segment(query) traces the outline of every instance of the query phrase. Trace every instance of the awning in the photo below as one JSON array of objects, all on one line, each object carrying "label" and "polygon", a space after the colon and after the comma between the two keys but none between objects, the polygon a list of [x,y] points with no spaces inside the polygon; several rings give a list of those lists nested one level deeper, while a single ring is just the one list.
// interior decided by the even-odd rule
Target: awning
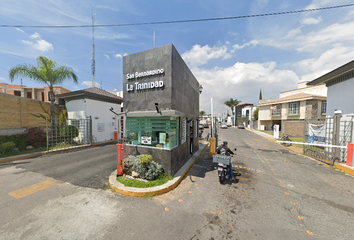
[{"label": "awning", "polygon": [[185,114],[179,111],[175,110],[161,110],[161,113],[159,113],[156,111],[139,111],[129,112],[125,115],[128,117],[151,117],[168,116],[185,117]]}]

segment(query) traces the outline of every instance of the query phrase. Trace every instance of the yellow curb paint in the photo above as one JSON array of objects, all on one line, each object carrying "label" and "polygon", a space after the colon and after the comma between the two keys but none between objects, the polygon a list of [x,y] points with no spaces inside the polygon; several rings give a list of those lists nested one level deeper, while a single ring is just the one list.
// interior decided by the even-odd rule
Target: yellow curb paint
[{"label": "yellow curb paint", "polygon": [[28,196],[32,194],[40,191],[53,186],[56,185],[63,185],[54,179],[46,179],[45,181],[29,186],[10,193],[8,194],[11,196],[17,199],[19,199]]},{"label": "yellow curb paint", "polygon": [[303,217],[298,216],[299,219],[302,220],[303,220]]},{"label": "yellow curb paint", "polygon": [[305,231],[310,235],[314,235],[312,232],[308,231]]},{"label": "yellow curb paint", "polygon": [[335,167],[349,174],[354,175],[354,170],[351,169],[339,164],[335,163],[334,162],[334,167]]}]

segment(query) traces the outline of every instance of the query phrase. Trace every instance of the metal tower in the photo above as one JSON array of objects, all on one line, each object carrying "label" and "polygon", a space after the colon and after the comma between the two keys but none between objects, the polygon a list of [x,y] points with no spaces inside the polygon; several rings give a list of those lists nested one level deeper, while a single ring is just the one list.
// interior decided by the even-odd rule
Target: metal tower
[{"label": "metal tower", "polygon": [[95,87],[95,52],[94,35],[94,19],[96,14],[93,13],[92,20],[92,35],[93,39],[92,50],[91,69],[92,73],[92,87]]}]

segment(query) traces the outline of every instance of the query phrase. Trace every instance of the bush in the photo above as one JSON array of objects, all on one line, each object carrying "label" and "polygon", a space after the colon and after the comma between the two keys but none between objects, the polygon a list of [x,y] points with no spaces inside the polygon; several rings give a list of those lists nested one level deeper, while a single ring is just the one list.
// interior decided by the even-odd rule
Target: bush
[{"label": "bush", "polygon": [[140,176],[140,178],[148,180],[154,180],[158,178],[164,171],[161,165],[153,161],[151,161],[152,156],[150,155],[141,155],[139,158],[134,156],[129,156],[123,160],[122,165],[122,170],[123,174],[126,174],[131,175],[132,171],[133,171],[137,172]]},{"label": "bush", "polygon": [[79,136],[79,131],[77,127],[71,125],[67,125],[69,126],[66,126],[61,129],[61,133],[60,135],[66,139],[64,140],[71,140]]},{"label": "bush", "polygon": [[26,139],[27,139],[26,135],[14,134],[16,135],[4,136],[0,136],[0,144],[2,143],[11,142],[15,143],[15,147],[17,147],[20,151],[25,150],[27,145],[26,144]]},{"label": "bush", "polygon": [[14,147],[15,149],[15,143],[13,142],[5,142],[7,143],[2,143],[0,146],[0,153],[7,153],[11,152]]},{"label": "bush", "polygon": [[26,134],[26,144],[29,145],[34,146],[32,147],[37,148],[43,146],[45,143],[45,135],[43,129],[40,127],[34,127],[30,128],[27,128],[25,132]]},{"label": "bush", "polygon": [[147,154],[143,154],[139,156],[140,163],[146,165],[150,163],[152,159],[152,156]]}]

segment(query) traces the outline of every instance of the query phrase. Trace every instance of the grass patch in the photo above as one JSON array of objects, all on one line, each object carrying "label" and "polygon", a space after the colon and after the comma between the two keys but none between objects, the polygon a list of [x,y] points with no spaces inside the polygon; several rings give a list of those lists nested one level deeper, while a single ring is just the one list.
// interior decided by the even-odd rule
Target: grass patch
[{"label": "grass patch", "polygon": [[[303,140],[303,137],[289,137],[292,141],[293,142],[301,142],[302,144]],[[292,144],[292,146],[300,148],[303,148],[303,145],[299,144]]]},{"label": "grass patch", "polygon": [[22,155],[27,154],[36,153],[46,151],[46,149],[44,148],[38,148],[36,149],[26,150],[19,152],[10,152],[8,153],[0,154],[0,158],[10,157]]},{"label": "grass patch", "polygon": [[[266,133],[272,136],[274,135],[274,132],[271,130],[260,130],[258,131]],[[278,138],[280,138],[280,132],[279,130],[279,134]]]},{"label": "grass patch", "polygon": [[144,188],[148,188],[162,185],[173,179],[173,177],[169,175],[165,174],[161,174],[158,179],[152,181],[144,182],[137,180],[127,178],[123,176],[119,177],[117,177],[117,181],[121,183],[127,187]]}]

